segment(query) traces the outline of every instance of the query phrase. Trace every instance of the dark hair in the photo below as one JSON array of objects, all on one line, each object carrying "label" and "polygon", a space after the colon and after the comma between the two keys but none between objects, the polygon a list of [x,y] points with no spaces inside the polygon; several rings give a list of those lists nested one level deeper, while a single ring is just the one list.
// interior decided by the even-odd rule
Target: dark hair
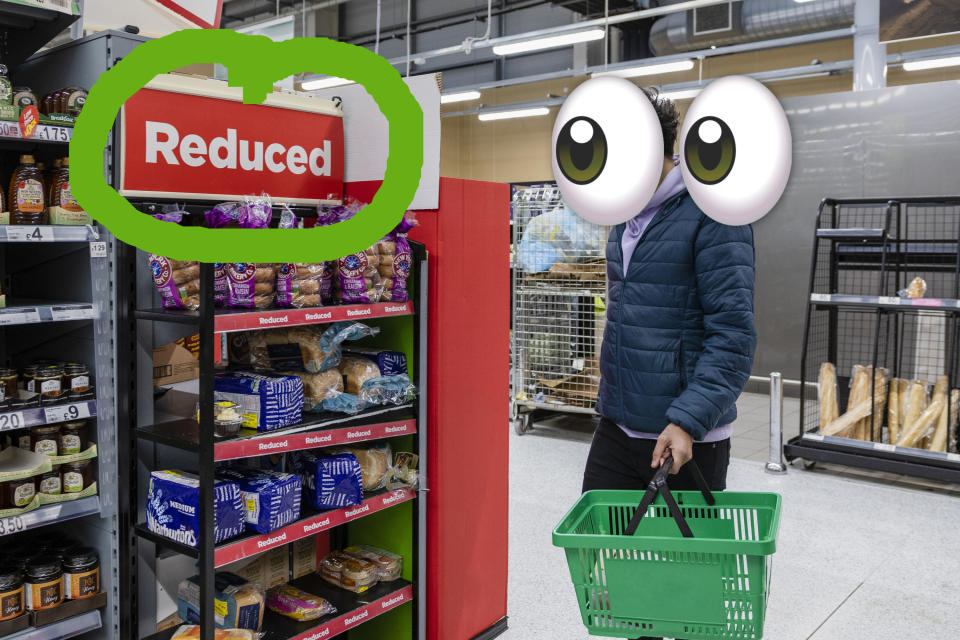
[{"label": "dark hair", "polygon": [[653,87],[644,87],[643,90],[653,106],[657,114],[662,131],[664,143],[664,155],[672,157],[674,153],[674,149],[679,121],[679,112],[674,102],[666,98],[660,97],[659,91]]}]

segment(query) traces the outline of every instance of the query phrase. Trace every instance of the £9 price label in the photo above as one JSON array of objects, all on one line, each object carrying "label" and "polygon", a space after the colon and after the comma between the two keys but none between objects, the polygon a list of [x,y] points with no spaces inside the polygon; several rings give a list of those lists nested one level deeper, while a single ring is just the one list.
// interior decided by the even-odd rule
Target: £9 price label
[{"label": "\u00a39 price label", "polygon": [[90,417],[89,409],[86,403],[77,403],[69,405],[54,407],[49,407],[44,409],[46,423],[52,423],[61,422]]}]

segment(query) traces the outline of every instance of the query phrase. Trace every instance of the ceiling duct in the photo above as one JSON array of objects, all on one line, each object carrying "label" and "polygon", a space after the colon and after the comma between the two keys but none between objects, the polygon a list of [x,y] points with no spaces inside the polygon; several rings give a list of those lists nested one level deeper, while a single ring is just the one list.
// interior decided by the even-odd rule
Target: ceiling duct
[{"label": "ceiling duct", "polygon": [[[743,0],[668,15],[654,22],[650,34],[650,49],[656,55],[666,55],[707,48],[840,28],[853,25],[855,0],[814,0],[807,2],[792,0]],[[676,2],[663,2],[660,4],[672,4]]]}]

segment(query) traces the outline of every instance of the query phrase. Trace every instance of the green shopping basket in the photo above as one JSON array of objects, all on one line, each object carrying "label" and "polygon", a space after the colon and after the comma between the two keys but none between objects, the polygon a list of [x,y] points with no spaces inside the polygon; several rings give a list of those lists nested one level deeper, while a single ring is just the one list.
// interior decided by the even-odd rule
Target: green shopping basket
[{"label": "green shopping basket", "polygon": [[552,533],[554,546],[564,548],[583,621],[591,635],[624,638],[651,636],[694,640],[759,640],[762,636],[781,501],[779,494],[722,492],[711,494],[694,462],[688,463],[701,491],[670,491],[665,481],[673,460],[668,458],[645,491],[603,490],[585,492]]}]

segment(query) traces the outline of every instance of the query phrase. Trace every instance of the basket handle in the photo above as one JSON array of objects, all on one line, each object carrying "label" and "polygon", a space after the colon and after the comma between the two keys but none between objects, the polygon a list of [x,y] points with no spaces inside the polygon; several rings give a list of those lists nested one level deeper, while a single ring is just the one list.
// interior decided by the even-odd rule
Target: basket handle
[{"label": "basket handle", "polygon": [[[642,499],[630,522],[623,533],[628,536],[633,536],[658,493],[662,495],[670,513],[684,537],[692,538],[693,534],[690,528],[672,495],[667,483],[667,477],[673,465],[673,457],[668,457],[654,475],[650,482]],[[715,505],[715,499],[708,487],[695,461],[691,459],[687,465],[694,477],[695,482],[708,505]]]}]

